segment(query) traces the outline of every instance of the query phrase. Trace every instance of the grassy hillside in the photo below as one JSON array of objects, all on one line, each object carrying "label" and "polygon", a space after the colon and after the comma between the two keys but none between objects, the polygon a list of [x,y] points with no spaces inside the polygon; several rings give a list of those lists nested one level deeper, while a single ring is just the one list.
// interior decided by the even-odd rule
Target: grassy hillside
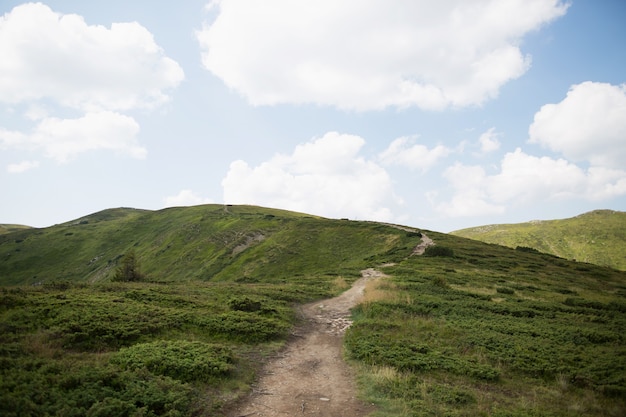
[{"label": "grassy hillside", "polygon": [[[433,232],[425,232],[437,243],[422,256],[411,256],[412,249],[420,242],[420,234],[381,224],[328,219],[259,207],[210,205],[153,212],[129,209],[106,210],[53,228],[18,231],[0,237],[0,412],[4,416],[49,415],[82,416],[222,416],[222,407],[247,392],[262,361],[283,344],[297,319],[296,304],[333,295],[345,289],[366,267],[378,267],[390,277],[366,290],[366,301],[354,310],[354,324],[345,335],[346,356],[357,366],[363,397],[380,408],[375,416],[621,416],[626,414],[626,272]],[[119,282],[112,280],[123,256],[133,251],[146,279],[138,282]]]},{"label": "grassy hillside", "polygon": [[607,210],[597,210],[572,218],[560,220],[538,221],[516,224],[488,225],[455,231],[451,234],[490,243],[495,243],[514,248],[518,246],[529,247],[545,253],[549,253],[561,257],[626,270],[626,212],[622,212]]},{"label": "grassy hillside", "polygon": [[269,281],[297,275],[327,273],[333,275],[346,273],[354,275],[367,264],[365,259],[408,245],[417,239],[408,240],[403,237],[407,233],[375,224],[323,219],[296,213],[246,206],[207,205],[187,208],[174,208],[157,211],[126,209],[105,210],[68,223],[44,229],[31,229],[0,236],[0,284],[31,284],[62,280],[92,283],[110,279],[121,258],[132,249],[136,254],[149,281],[165,282],[190,280],[211,281]]},{"label": "grassy hillside", "polygon": [[0,235],[26,229],[27,229],[31,228],[29,226],[10,224],[0,224]]}]

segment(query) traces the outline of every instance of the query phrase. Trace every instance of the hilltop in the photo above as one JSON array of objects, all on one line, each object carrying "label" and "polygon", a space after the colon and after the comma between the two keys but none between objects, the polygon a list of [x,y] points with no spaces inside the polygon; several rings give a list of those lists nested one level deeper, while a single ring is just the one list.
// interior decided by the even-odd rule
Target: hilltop
[{"label": "hilltop", "polygon": [[[0,284],[40,284],[55,280],[96,283],[110,279],[123,256],[131,251],[135,252],[143,267],[143,272],[152,282],[167,282],[193,280],[208,281],[269,281],[294,275],[322,274],[358,276],[360,270],[367,266],[367,259],[402,249],[415,241],[416,237],[407,237],[404,231],[374,223],[327,219],[299,213],[249,206],[204,205],[195,207],[175,208],[153,211],[122,208],[105,210],[59,225],[43,229],[27,229],[0,236]],[[394,260],[393,254],[389,254],[387,259]]]},{"label": "hilltop", "polygon": [[499,224],[474,227],[451,232],[454,235],[515,248],[519,246],[531,248],[564,258],[626,270],[626,212],[607,210],[596,210],[572,218],[557,220],[537,220],[524,223],[512,224]]},{"label": "hilltop", "polygon": [[[4,416],[40,415],[95,416],[227,416],[240,399],[256,389],[262,365],[293,351],[287,347],[304,340],[301,330],[314,304],[314,320],[327,320],[316,312],[333,305],[327,300],[344,292],[368,272],[381,278],[366,282],[360,304],[336,317],[342,325],[352,323],[337,343],[353,367],[360,395],[366,405],[375,405],[379,417],[409,417],[435,415],[478,416],[623,416],[626,409],[626,272],[526,249],[514,249],[447,234],[389,224],[323,218],[300,213],[251,206],[205,205],[155,211],[120,208],[106,210],[49,228],[16,230],[0,235],[0,414]],[[313,400],[338,401],[330,387],[320,395],[313,391],[296,404],[309,413]],[[128,259],[134,259],[132,281],[118,273]],[[304,370],[322,366],[312,353]],[[291,381],[307,378],[307,374],[297,374]]]},{"label": "hilltop", "polygon": [[30,226],[11,224],[0,224],[0,235],[30,228]]}]

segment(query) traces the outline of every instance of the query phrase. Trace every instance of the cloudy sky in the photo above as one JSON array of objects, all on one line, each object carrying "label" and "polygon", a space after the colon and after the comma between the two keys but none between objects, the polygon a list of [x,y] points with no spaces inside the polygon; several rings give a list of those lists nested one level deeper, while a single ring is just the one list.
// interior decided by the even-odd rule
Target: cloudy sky
[{"label": "cloudy sky", "polygon": [[208,203],[252,204],[304,212],[334,218],[387,221],[445,232],[475,225],[570,217],[594,209],[626,210],[626,4],[623,0],[263,0],[109,1],[53,0],[35,3],[0,1],[0,222],[43,227],[71,220],[100,210],[119,206],[151,209]]}]

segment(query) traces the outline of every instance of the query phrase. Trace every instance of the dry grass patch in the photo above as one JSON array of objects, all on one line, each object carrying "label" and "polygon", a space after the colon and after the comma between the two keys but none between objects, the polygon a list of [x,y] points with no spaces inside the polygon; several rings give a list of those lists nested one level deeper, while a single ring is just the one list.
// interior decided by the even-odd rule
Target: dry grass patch
[{"label": "dry grass patch", "polygon": [[341,292],[349,288],[350,286],[343,276],[338,276],[333,280],[332,285],[336,293],[337,292]]},{"label": "dry grass patch", "polygon": [[391,282],[378,279],[379,280],[372,280],[366,283],[363,296],[362,303],[366,305],[382,301],[398,301],[399,297],[396,284]]}]

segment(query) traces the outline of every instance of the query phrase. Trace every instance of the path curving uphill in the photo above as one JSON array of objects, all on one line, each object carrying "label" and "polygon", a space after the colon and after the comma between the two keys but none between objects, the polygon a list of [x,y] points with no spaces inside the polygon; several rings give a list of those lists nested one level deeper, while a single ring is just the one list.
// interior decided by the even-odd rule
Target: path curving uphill
[{"label": "path curving uphill", "polygon": [[362,277],[354,283],[351,288],[337,297],[308,304],[301,307],[300,311],[304,319],[304,324],[296,330],[295,335],[278,356],[265,365],[260,378],[249,397],[230,414],[231,417],[249,417],[254,416],[277,417],[281,416],[362,417],[373,411],[373,407],[365,404],[356,398],[357,390],[354,375],[351,369],[342,359],[343,341],[343,334],[350,324],[350,310],[362,299],[366,282],[386,276],[382,272],[372,269],[362,270]]},{"label": "path curving uphill", "polygon": [[[374,411],[374,407],[364,403],[357,398],[357,390],[354,373],[343,359],[343,336],[347,328],[351,325],[350,310],[362,300],[367,281],[382,279],[386,274],[372,268],[361,271],[362,277],[355,282],[349,290],[334,298],[303,305],[300,309],[304,324],[297,328],[292,338],[278,356],[271,360],[264,366],[259,379],[253,387],[253,392],[229,413],[228,417],[250,417],[254,416],[275,417],[299,416],[338,417],[364,417]],[[413,251],[411,255],[421,255],[426,247],[434,244],[432,240],[423,234],[422,241]]]}]

